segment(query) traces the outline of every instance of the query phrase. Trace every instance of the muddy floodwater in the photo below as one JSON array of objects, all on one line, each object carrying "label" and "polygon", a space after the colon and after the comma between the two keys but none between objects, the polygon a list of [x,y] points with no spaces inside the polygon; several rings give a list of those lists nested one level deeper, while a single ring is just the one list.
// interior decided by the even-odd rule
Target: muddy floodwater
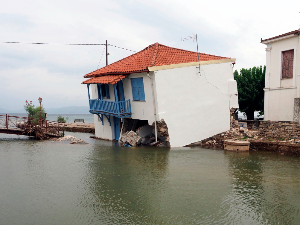
[{"label": "muddy floodwater", "polygon": [[57,142],[31,140],[21,136],[0,134],[0,224],[73,224],[225,224],[300,224],[300,158],[285,156],[269,153],[229,153],[222,150],[215,150],[199,148],[135,148],[114,146],[111,142],[90,139],[89,134],[75,133],[67,133],[86,140],[89,144],[72,144]]}]

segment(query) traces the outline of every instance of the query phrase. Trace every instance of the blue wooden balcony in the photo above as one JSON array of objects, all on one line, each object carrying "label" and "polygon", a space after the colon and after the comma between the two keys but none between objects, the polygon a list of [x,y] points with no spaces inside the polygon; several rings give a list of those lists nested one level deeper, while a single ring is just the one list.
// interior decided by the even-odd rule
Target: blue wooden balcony
[{"label": "blue wooden balcony", "polygon": [[120,118],[131,117],[131,106],[130,99],[129,99],[125,101],[119,101],[119,102],[103,100],[94,99],[90,99],[89,101],[90,109],[90,113],[95,114],[103,114],[109,116],[114,116]]}]

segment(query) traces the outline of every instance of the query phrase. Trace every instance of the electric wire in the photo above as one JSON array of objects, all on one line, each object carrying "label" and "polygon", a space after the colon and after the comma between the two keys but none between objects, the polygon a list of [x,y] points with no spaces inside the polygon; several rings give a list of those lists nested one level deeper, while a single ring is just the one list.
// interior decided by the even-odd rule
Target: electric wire
[{"label": "electric wire", "polygon": [[[25,44],[42,45],[69,45],[86,46],[94,46],[101,45],[99,46],[104,46],[107,44],[95,43],[72,43],[68,44],[54,43],[38,42],[31,42],[33,43],[19,42],[11,41],[9,42],[3,42],[1,43],[8,44]],[[136,51],[128,49],[128,48],[117,46],[116,45],[108,44],[108,46],[111,46],[117,48],[122,49],[127,51],[136,52]]]},{"label": "electric wire", "polygon": [[104,46],[104,48],[102,54],[100,58],[100,60],[98,64],[97,68],[98,70],[103,56],[106,49]]}]

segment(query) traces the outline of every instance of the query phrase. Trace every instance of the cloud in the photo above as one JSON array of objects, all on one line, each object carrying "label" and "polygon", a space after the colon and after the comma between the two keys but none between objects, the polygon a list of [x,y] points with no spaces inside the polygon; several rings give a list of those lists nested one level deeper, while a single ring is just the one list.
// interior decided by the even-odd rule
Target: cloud
[{"label": "cloud", "polygon": [[[248,68],[265,64],[265,46],[260,43],[260,38],[267,38],[297,29],[300,24],[300,17],[299,13],[300,3],[290,0],[283,2],[276,2],[252,1],[248,3],[235,0],[226,1],[158,0],[132,0],[128,1],[114,0],[85,1],[31,0],[26,1],[13,0],[5,2],[5,7],[0,7],[0,27],[1,31],[0,50],[0,100],[3,108],[19,108],[26,100],[33,100],[43,96],[45,106],[52,108],[74,105],[88,105],[86,86],[79,84],[84,80],[83,75],[105,65],[104,46],[71,46],[62,44],[77,43],[104,43],[107,39],[109,44],[138,51],[156,42],[170,46],[189,50],[196,51],[196,43],[191,41],[182,42],[180,38],[194,34],[198,35],[199,52],[236,58],[237,62],[234,69]],[[119,60],[133,53],[109,45],[109,63]],[[37,42],[53,43],[48,45],[14,44],[2,44],[6,41]]]}]

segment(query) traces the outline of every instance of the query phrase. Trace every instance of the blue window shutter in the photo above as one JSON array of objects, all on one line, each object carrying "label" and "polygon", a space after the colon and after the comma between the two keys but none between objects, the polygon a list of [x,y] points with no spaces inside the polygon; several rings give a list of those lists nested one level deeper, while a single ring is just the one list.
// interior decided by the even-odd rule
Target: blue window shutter
[{"label": "blue window shutter", "polygon": [[137,80],[136,78],[132,78],[131,81],[132,90],[133,100],[137,101],[139,100],[138,87]]},{"label": "blue window shutter", "polygon": [[107,84],[105,84],[106,96],[107,100],[108,99],[110,98],[109,91],[109,85]]},{"label": "blue window shutter", "polygon": [[143,78],[138,78],[138,86],[139,100],[141,101],[145,101],[145,96],[144,89]]},{"label": "blue window shutter", "polygon": [[102,100],[103,99],[102,96],[101,88],[101,84],[97,84],[98,98],[98,99]]},{"label": "blue window shutter", "polygon": [[120,81],[118,83],[120,94],[120,101],[125,101],[124,92],[123,83],[124,82]]}]

